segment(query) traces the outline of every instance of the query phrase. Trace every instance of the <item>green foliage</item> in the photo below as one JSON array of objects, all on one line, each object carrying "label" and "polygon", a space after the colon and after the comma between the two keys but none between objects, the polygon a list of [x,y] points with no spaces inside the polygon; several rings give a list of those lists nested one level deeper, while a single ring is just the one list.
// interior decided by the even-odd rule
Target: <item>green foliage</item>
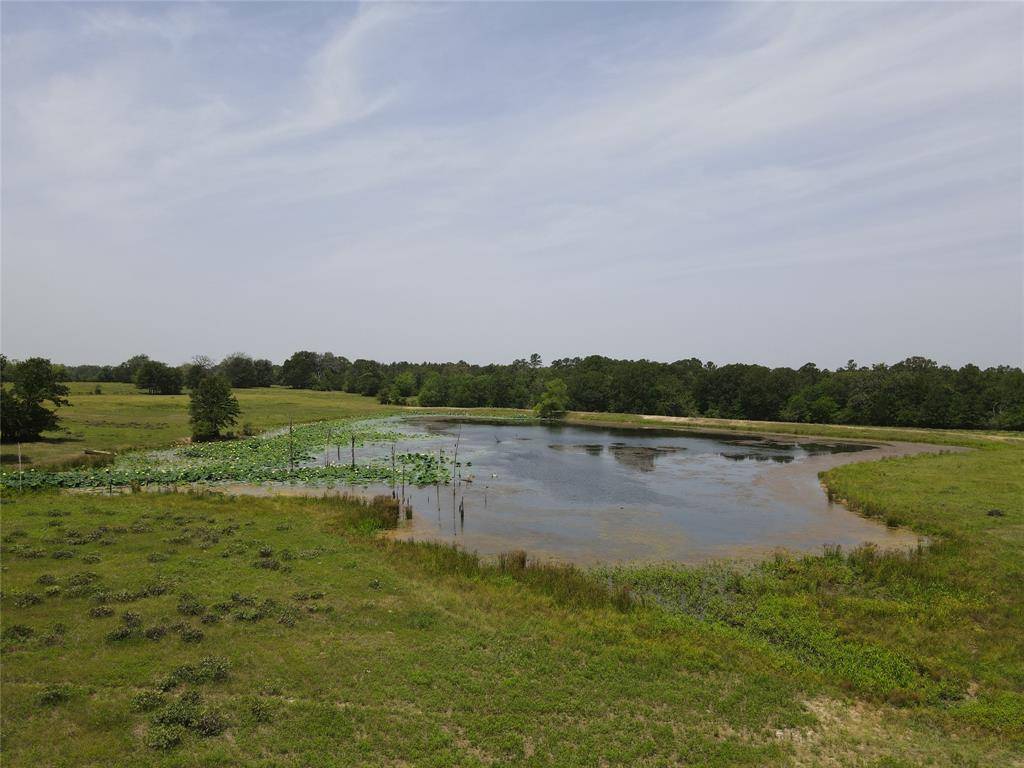
[{"label": "green foliage", "polygon": [[29,470],[23,473],[9,472],[0,474],[0,486],[15,488],[126,486],[154,483],[169,484],[231,480],[247,482],[290,481],[304,482],[389,483],[401,476],[411,485],[431,485],[449,481],[448,460],[433,453],[408,452],[397,455],[394,471],[388,456],[352,466],[348,462],[323,465],[324,450],[331,456],[337,443],[347,445],[353,437],[358,448],[369,442],[387,441],[399,437],[399,433],[372,422],[330,421],[298,426],[289,432],[243,440],[195,443],[157,461],[141,454],[122,454],[111,466],[92,469],[86,468],[61,471]]},{"label": "green foliage", "polygon": [[147,359],[136,368],[133,381],[138,388],[144,390],[153,395],[175,395],[180,394],[184,377],[179,369],[170,367],[164,363]]},{"label": "green foliage", "polygon": [[536,414],[541,418],[550,419],[563,417],[567,411],[569,399],[567,387],[563,379],[549,379],[545,384],[545,388],[534,408]]},{"label": "green foliage", "polygon": [[[7,443],[37,440],[43,431],[52,431],[61,427],[55,408],[67,405],[68,387],[59,381],[57,368],[44,358],[30,358],[15,364],[9,363],[5,369],[4,378],[13,382],[10,387],[0,385],[0,439]],[[46,402],[52,403],[53,409],[45,407]]]},{"label": "green foliage", "polygon": [[[1018,614],[1013,609],[1019,564],[1010,539],[1022,521],[1010,500],[1019,490],[1017,450],[999,449],[912,463],[886,462],[883,474],[848,481],[843,491],[866,491],[877,504],[895,500],[900,515],[927,514],[972,549],[932,545],[909,557],[831,551],[823,556],[773,559],[761,565],[631,569],[635,589],[604,573],[535,560],[521,551],[493,560],[446,546],[384,541],[359,533],[371,503],[341,498],[228,498],[213,494],[12,494],[3,507],[4,592],[29,592],[44,573],[66,587],[82,582],[136,598],[130,609],[145,617],[173,617],[183,593],[227,618],[204,627],[203,643],[103,640],[120,618],[92,619],[83,601],[62,596],[22,607],[3,602],[4,765],[75,765],[85,753],[96,763],[121,764],[126,754],[147,765],[256,765],[283,754],[293,763],[475,765],[484,754],[500,765],[591,764],[753,766],[802,764],[1013,765],[1022,752]],[[80,561],[25,558],[9,553],[8,546],[38,547],[62,532],[47,524],[57,518],[78,530],[76,552],[103,551],[103,561],[84,573]],[[266,572],[249,567],[263,547],[280,559],[287,550],[297,553],[290,572]],[[43,629],[9,640],[12,625],[44,627],[43,621],[68,626],[64,645],[47,646]],[[40,712],[36,696],[48,685],[65,686],[73,694],[67,705]],[[148,556],[187,531],[170,562],[149,563]],[[173,589],[158,595],[148,588],[164,572]],[[278,621],[289,606],[319,606],[293,614],[293,625]],[[236,610],[260,616],[253,622],[230,618]],[[1008,513],[1000,519],[984,514],[997,505]],[[75,733],[75,739],[53,739],[54,731]],[[50,517],[56,507],[71,517]]]},{"label": "green foliage", "polygon": [[191,392],[189,406],[190,420],[194,440],[209,440],[220,436],[220,430],[235,423],[241,411],[237,400],[232,393],[229,383],[222,376],[208,376],[200,382],[196,389]]},{"label": "green foliage", "polygon": [[184,386],[191,390],[195,390],[204,379],[213,373],[214,369],[214,364],[212,360],[205,356],[195,356],[191,362],[182,366],[183,382]]},{"label": "green foliage", "polygon": [[283,363],[280,376],[281,383],[296,389],[312,388],[317,374],[319,365],[317,353],[308,351],[300,351],[295,353]]},{"label": "green foliage", "polygon": [[71,693],[69,687],[65,685],[47,685],[38,696],[38,703],[43,706],[54,706],[69,701],[71,697]]}]

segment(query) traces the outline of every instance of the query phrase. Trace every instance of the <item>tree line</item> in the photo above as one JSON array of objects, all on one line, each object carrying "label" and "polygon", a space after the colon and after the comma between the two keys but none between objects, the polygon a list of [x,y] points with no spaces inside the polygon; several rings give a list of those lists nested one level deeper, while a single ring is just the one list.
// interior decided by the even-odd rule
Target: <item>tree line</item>
[{"label": "tree line", "polygon": [[175,369],[139,354],[116,366],[65,366],[62,377],[71,381],[130,381],[151,392],[178,392],[210,374],[220,374],[235,388],[281,385],[299,389],[338,390],[377,397],[381,402],[462,408],[530,408],[536,405],[550,380],[559,378],[565,385],[565,405],[569,410],[838,424],[1024,430],[1024,372],[1010,366],[982,369],[971,364],[954,370],[925,357],[909,357],[893,365],[860,366],[852,360],[834,372],[809,364],[798,369],[742,364],[720,365],[690,357],[672,362],[618,359],[596,355],[558,359],[545,366],[538,354],[503,365],[474,366],[464,362],[380,362],[302,350],[291,355],[281,366],[237,352],[218,362],[200,356]]},{"label": "tree line", "polygon": [[281,385],[299,389],[342,391],[376,397],[383,403],[459,407],[529,408],[536,405],[552,380],[564,382],[564,406],[570,410],[884,426],[1024,430],[1024,373],[1017,367],[1001,366],[982,369],[972,363],[956,369],[922,357],[912,357],[895,364],[858,365],[853,361],[832,371],[809,363],[797,369],[749,364],[718,365],[693,358],[667,363],[645,360],[623,360],[597,356],[558,359],[545,366],[537,354],[505,364],[377,362],[303,350],[294,353],[280,365],[236,352],[218,363],[202,356],[175,368],[138,354],[118,366],[67,366],[62,368],[62,379],[85,381],[130,381],[149,392],[174,393],[193,386],[206,375],[219,374],[235,388]]}]

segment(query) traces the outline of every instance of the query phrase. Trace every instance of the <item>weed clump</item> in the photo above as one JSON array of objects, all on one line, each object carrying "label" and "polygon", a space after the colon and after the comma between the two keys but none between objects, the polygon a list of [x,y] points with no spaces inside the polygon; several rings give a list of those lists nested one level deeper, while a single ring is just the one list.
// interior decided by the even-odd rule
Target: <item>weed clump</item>
[{"label": "weed clump", "polygon": [[96,606],[90,609],[89,614],[92,618],[105,618],[113,615],[114,611],[111,607],[104,605]]},{"label": "weed clump", "polygon": [[179,635],[182,641],[186,643],[200,643],[204,638],[204,633],[198,628],[190,626],[186,626],[180,630]]},{"label": "weed clump", "polygon": [[206,610],[205,606],[193,595],[189,593],[182,593],[179,597],[177,609],[180,614],[185,615],[202,615]]},{"label": "weed clump", "polygon": [[5,627],[2,634],[3,639],[15,642],[21,642],[29,639],[35,635],[35,630],[28,626],[21,624],[13,624]]},{"label": "weed clump", "polygon": [[42,706],[55,706],[70,700],[70,690],[67,686],[61,685],[47,685],[37,697],[37,702]]},{"label": "weed clump", "polygon": [[149,729],[146,739],[146,745],[152,749],[162,751],[169,751],[179,746],[185,733],[183,728],[179,726],[162,726],[158,725]]},{"label": "weed clump", "polygon": [[312,591],[308,592],[298,592],[292,595],[292,598],[297,601],[305,601],[322,599],[325,595],[325,593],[321,591]]},{"label": "weed clump", "polygon": [[273,718],[273,713],[269,705],[261,700],[258,699],[253,701],[249,708],[249,714],[253,722],[261,724],[271,722]]},{"label": "weed clump", "polygon": [[166,636],[167,632],[167,628],[162,625],[156,625],[151,627],[146,628],[143,633],[144,637],[149,640],[156,641],[160,640]]},{"label": "weed clump", "polygon": [[158,691],[143,691],[132,698],[132,710],[139,712],[147,712],[152,711],[162,706],[165,702],[164,695]]},{"label": "weed clump", "polygon": [[230,661],[220,657],[203,657],[196,665],[183,665],[175,669],[158,683],[157,688],[162,691],[168,691],[183,683],[198,684],[208,682],[222,682],[228,679],[230,672]]},{"label": "weed clump", "polygon": [[84,563],[93,564],[98,563],[102,560],[99,555],[92,553],[83,555],[82,560]]},{"label": "weed clump", "polygon": [[202,736],[209,737],[218,735],[227,729],[228,725],[227,719],[219,711],[212,709],[206,709],[200,714],[195,726],[195,730]]},{"label": "weed clump", "polygon": [[20,608],[30,607],[42,603],[42,597],[36,593],[26,592],[15,592],[12,597],[13,606]]},{"label": "weed clump", "polygon": [[105,639],[109,642],[118,642],[130,639],[136,635],[136,628],[131,626],[120,626],[111,631],[106,634]]},{"label": "weed clump", "polygon": [[94,572],[88,571],[82,571],[71,575],[66,579],[68,586],[83,586],[92,584],[99,580],[100,576]]},{"label": "weed clump", "polygon": [[42,574],[37,578],[36,583],[43,586],[52,585],[56,584],[57,580],[53,574]]},{"label": "weed clump", "polygon": [[50,632],[41,638],[43,644],[49,646],[59,645],[63,643],[68,628],[62,623],[57,622],[51,627]]}]

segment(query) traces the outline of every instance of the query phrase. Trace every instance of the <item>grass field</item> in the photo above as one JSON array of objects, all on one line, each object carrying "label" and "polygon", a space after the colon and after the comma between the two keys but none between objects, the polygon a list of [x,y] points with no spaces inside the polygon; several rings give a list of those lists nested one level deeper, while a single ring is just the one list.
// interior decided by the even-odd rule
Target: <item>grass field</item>
[{"label": "grass field", "polygon": [[[59,410],[65,433],[47,433],[43,442],[22,445],[22,460],[26,466],[45,466],[78,460],[86,449],[118,452],[140,448],[163,448],[190,436],[187,395],[151,395],[143,393],[131,384],[101,383],[102,394],[93,394],[96,383],[70,383],[70,406]],[[247,424],[258,431],[286,425],[291,421],[298,423],[337,418],[386,415],[402,409],[381,405],[373,398],[337,392],[320,392],[274,387],[234,390],[242,411],[236,430]],[[3,462],[9,466],[17,461],[17,446],[4,444],[0,449]]]},{"label": "grass field", "polygon": [[[976,435],[970,452],[841,466],[824,477],[830,492],[865,512],[931,535],[933,544],[909,556],[835,552],[742,565],[622,567],[584,572],[565,567],[524,565],[516,556],[494,564],[445,547],[382,542],[374,532],[389,521],[390,511],[349,500],[138,494],[121,496],[6,494],[2,511],[2,760],[10,766],[89,765],[605,765],[1024,766],[1024,448],[1009,436]],[[188,431],[157,397],[110,391],[110,395],[73,395],[83,446],[165,445]],[[246,419],[261,427],[328,416],[371,415],[385,410],[365,398],[274,389],[239,393]],[[162,422],[163,442],[136,425]],[[86,424],[105,412],[122,426]],[[119,410],[118,401],[135,405],[134,415]]]}]

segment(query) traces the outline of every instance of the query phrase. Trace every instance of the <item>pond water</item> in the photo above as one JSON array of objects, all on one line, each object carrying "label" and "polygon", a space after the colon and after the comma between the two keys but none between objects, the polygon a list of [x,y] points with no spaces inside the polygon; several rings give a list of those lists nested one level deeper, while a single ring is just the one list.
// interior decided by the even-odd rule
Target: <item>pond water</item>
[{"label": "pond water", "polygon": [[[399,429],[427,433],[430,437],[398,442],[397,450],[436,451],[441,447],[450,458],[457,440],[461,479],[448,486],[404,489],[415,513],[392,534],[396,538],[444,540],[487,555],[518,548],[532,555],[582,563],[668,560],[694,563],[711,559],[762,556],[778,549],[819,553],[825,544],[850,548],[871,541],[883,548],[913,546],[919,539],[908,531],[892,529],[829,502],[818,481],[817,471],[848,461],[893,454],[893,447],[826,441],[693,433],[659,429],[616,429],[583,426],[462,422],[429,418],[399,422]],[[390,445],[367,447],[369,452],[390,452]]]}]

